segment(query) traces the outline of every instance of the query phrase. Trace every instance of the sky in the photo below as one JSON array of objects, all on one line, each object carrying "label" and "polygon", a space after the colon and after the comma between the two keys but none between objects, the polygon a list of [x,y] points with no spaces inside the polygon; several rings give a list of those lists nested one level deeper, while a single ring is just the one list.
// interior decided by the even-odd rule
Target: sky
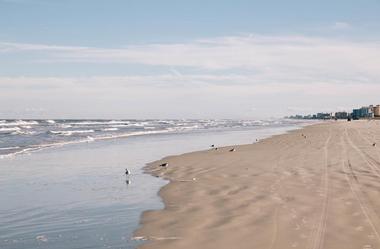
[{"label": "sky", "polygon": [[380,0],[313,1],[303,0],[274,1],[172,0],[0,0],[0,118],[99,118],[122,119],[145,118],[224,118],[252,119],[321,112],[341,111],[371,104],[380,104]]}]

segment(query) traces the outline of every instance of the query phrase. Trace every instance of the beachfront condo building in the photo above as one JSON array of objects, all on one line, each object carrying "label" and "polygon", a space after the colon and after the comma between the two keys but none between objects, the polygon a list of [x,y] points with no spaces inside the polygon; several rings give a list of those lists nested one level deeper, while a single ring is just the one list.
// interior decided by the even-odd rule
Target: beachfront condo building
[{"label": "beachfront condo building", "polygon": [[353,109],[352,116],[353,119],[369,118],[373,118],[374,116],[374,111],[373,113],[374,108],[373,106],[369,106],[367,107],[362,107],[358,109]]}]

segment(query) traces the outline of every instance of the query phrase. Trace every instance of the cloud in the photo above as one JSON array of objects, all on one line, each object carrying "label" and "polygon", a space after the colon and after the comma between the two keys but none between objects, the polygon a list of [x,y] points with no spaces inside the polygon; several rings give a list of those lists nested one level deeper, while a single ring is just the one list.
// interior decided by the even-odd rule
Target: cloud
[{"label": "cloud", "polygon": [[[68,69],[63,70],[68,77],[0,77],[0,111],[17,108],[24,111],[26,107],[48,107],[58,117],[83,117],[83,112],[92,117],[137,117],[145,118],[160,117],[202,118],[213,117],[227,118],[238,117],[251,113],[263,116],[271,116],[293,114],[299,112],[334,111],[340,106],[350,107],[368,104],[376,104],[380,90],[380,45],[379,41],[360,41],[300,36],[277,36],[245,35],[202,39],[181,43],[145,44],[114,48],[0,42],[0,63],[7,64],[10,57],[38,64],[43,68],[45,63],[56,64],[55,71],[70,64],[89,67],[95,63],[107,63],[111,66],[117,63],[143,68],[154,68],[149,74],[113,75],[105,76],[101,69],[96,70],[92,76],[84,77],[71,77]],[[15,107],[9,103],[18,103]]]},{"label": "cloud", "polygon": [[11,53],[25,54],[32,53],[34,62],[57,63],[123,63],[174,68],[186,68],[207,71],[214,74],[218,74],[233,70],[237,75],[242,71],[256,74],[255,78],[263,81],[294,82],[302,82],[306,83],[316,81],[340,82],[344,83],[352,81],[380,83],[380,72],[378,68],[380,61],[380,43],[376,41],[355,41],[299,36],[271,36],[249,35],[201,39],[186,43],[151,44],[129,46],[121,48],[99,48],[80,46],[65,46],[38,44],[16,43],[0,43],[0,53]]},{"label": "cloud", "polygon": [[[254,76],[228,75],[162,74],[164,75],[146,76],[140,75],[130,76],[72,77],[0,77],[0,114],[2,118],[82,118],[86,117],[97,118],[233,118],[279,117],[297,113],[311,113],[323,111],[337,111],[339,106],[353,107],[370,104],[377,104],[380,84],[350,82],[345,84],[316,82],[312,84],[282,82],[278,83],[270,82],[263,84],[255,80]],[[30,111],[26,108],[45,108],[44,112],[38,113]]]},{"label": "cloud", "polygon": [[332,29],[339,30],[343,30],[350,29],[352,27],[351,24],[350,24],[346,22],[335,22],[331,27]]},{"label": "cloud", "polygon": [[[5,90],[26,90],[37,91],[69,89],[97,90],[101,91],[105,89],[126,90],[133,88],[167,90],[168,88],[176,90],[197,89],[216,89],[236,92],[244,94],[245,91],[249,91],[249,95],[256,95],[267,94],[271,95],[280,94],[299,94],[313,96],[337,97],[354,96],[361,92],[364,88],[366,92],[380,92],[380,84],[349,82],[343,84],[339,82],[318,82],[316,81],[312,84],[281,82],[267,82],[263,84],[252,75],[220,75],[198,74],[163,74],[150,76],[139,75],[131,76],[108,76],[86,77],[0,77],[0,89]],[[296,110],[301,107],[292,107],[292,110]]]}]

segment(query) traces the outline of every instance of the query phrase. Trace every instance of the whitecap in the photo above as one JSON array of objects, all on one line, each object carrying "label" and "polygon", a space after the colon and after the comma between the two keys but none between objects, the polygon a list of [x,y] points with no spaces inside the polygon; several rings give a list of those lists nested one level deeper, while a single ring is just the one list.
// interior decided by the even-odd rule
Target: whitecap
[{"label": "whitecap", "polygon": [[18,149],[21,147],[15,146],[13,147],[0,147],[0,150],[11,150]]},{"label": "whitecap", "polygon": [[9,133],[21,130],[19,127],[13,127],[9,128],[0,128],[0,133]]},{"label": "whitecap", "polygon": [[0,123],[0,126],[12,126],[27,125],[34,125],[38,124],[38,122],[33,120],[32,121],[28,121],[19,120],[11,122]]},{"label": "whitecap", "polygon": [[118,128],[114,127],[112,128],[104,128],[103,131],[115,131],[120,130]]},{"label": "whitecap", "polygon": [[49,131],[50,133],[59,135],[70,136],[74,134],[91,133],[95,132],[93,131],[95,130],[66,130],[62,131]]}]

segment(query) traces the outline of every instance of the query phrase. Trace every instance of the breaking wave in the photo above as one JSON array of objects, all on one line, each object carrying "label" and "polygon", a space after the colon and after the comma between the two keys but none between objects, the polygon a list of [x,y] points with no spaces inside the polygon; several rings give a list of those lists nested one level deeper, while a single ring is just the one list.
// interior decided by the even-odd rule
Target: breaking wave
[{"label": "breaking wave", "polygon": [[36,151],[45,148],[76,143],[91,142],[99,140],[122,138],[134,136],[141,136],[158,134],[177,133],[185,133],[189,132],[213,130],[213,131],[237,129],[256,129],[259,127],[267,126],[276,127],[294,125],[301,122],[296,120],[277,119],[269,120],[221,120],[201,119],[197,120],[193,119],[169,120],[155,119],[157,120],[67,120],[0,120],[0,158]]}]

